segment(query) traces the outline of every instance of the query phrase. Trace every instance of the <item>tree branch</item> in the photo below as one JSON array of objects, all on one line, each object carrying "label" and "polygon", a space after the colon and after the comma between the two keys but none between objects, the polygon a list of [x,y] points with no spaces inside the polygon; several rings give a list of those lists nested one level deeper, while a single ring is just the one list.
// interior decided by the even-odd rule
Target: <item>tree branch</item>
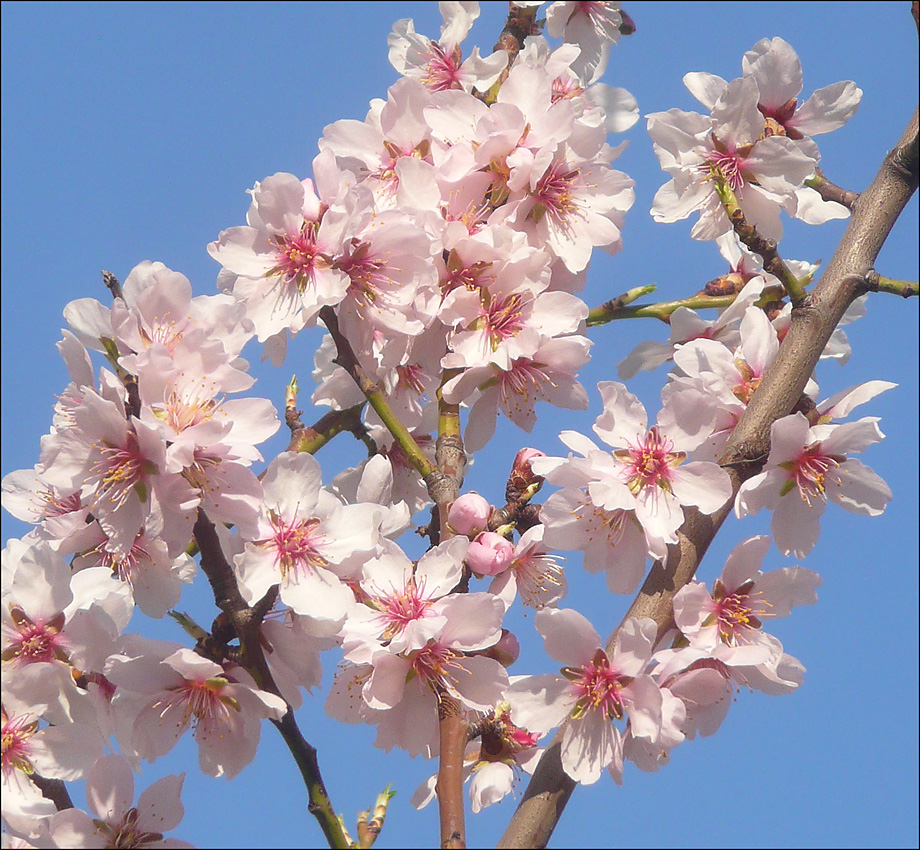
[{"label": "tree branch", "polygon": [[816,190],[821,196],[823,200],[835,202],[840,204],[851,210],[853,205],[860,194],[840,187],[828,180],[820,168],[815,168],[815,176],[805,181],[805,185]]}]

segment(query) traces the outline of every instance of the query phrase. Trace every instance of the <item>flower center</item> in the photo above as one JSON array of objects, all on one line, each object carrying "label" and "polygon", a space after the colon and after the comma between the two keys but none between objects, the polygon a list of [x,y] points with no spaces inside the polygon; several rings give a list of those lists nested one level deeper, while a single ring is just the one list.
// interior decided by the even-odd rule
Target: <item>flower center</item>
[{"label": "flower center", "polygon": [[804,502],[810,506],[812,497],[827,501],[826,486],[828,476],[836,477],[835,471],[846,458],[823,454],[821,443],[817,442],[805,448],[798,459],[780,465],[791,473],[791,478],[781,490],[783,496],[796,485]]},{"label": "flower center", "polygon": [[140,450],[136,436],[129,434],[125,447],[103,445],[99,446],[100,457],[91,468],[91,474],[99,476],[99,493],[105,495],[115,508],[122,507],[136,487],[143,485],[148,462]]},{"label": "flower center", "polygon": [[734,645],[745,640],[747,633],[762,628],[762,621],[754,611],[751,591],[754,586],[754,581],[746,581],[730,595],[721,580],[716,580],[713,593],[715,604],[714,614],[717,618],[720,638],[725,644]]},{"label": "flower center", "polygon": [[349,255],[340,262],[341,271],[348,275],[350,282],[348,292],[358,302],[364,304],[373,303],[389,282],[389,278],[381,271],[386,268],[386,261],[372,256],[370,243],[353,241],[352,249]]},{"label": "flower center", "polygon": [[533,193],[536,203],[528,216],[539,222],[545,215],[558,224],[562,222],[577,209],[573,190],[580,172],[576,169],[571,169],[564,161],[553,161],[538,183]]},{"label": "flower center", "polygon": [[658,426],[652,426],[643,441],[626,449],[614,451],[614,456],[626,465],[627,486],[634,495],[649,487],[659,487],[670,494],[674,468],[686,459],[686,452],[673,452],[673,442],[659,433]]},{"label": "flower center", "polygon": [[315,568],[328,566],[328,561],[321,555],[318,547],[326,540],[317,530],[321,520],[315,518],[288,521],[274,511],[269,511],[269,516],[273,531],[272,537],[260,543],[275,550],[277,562],[284,577],[294,570],[309,571]]},{"label": "flower center", "polygon": [[34,769],[28,757],[31,747],[29,740],[38,730],[38,720],[32,721],[23,716],[9,718],[4,708],[2,712],[2,732],[0,732],[0,765],[4,779],[14,770],[21,770],[27,774],[32,775]]},{"label": "flower center", "polygon": [[40,619],[34,621],[18,606],[10,604],[9,615],[15,630],[9,637],[9,644],[0,657],[3,662],[13,662],[21,666],[36,662],[68,661],[61,633],[66,617],[62,612],[48,622]]},{"label": "flower center", "polygon": [[743,169],[745,162],[735,151],[724,151],[717,149],[704,154],[705,162],[699,166],[699,170],[707,174],[711,173],[714,168],[718,169],[733,192],[739,191],[745,184]]},{"label": "flower center", "polygon": [[562,674],[572,682],[578,695],[572,717],[577,720],[589,711],[599,711],[606,720],[612,718],[623,719],[624,711],[621,690],[633,680],[629,677],[625,677],[611,667],[608,657],[602,649],[597,649],[593,661],[579,668],[567,667],[562,669]]},{"label": "flower center", "polygon": [[276,265],[268,272],[267,276],[281,275],[285,283],[294,284],[299,292],[303,293],[313,282],[316,270],[329,267],[329,260],[317,249],[316,240],[318,222],[307,221],[303,224],[300,231],[293,235],[274,236],[276,244]]},{"label": "flower center", "polygon": [[382,640],[387,641],[401,634],[409,623],[424,618],[430,605],[429,601],[423,598],[415,584],[414,579],[410,579],[402,592],[379,597],[374,600],[374,604],[381,612],[383,617],[387,624],[384,630]]},{"label": "flower center", "polygon": [[459,70],[462,56],[459,47],[455,47],[449,52],[436,42],[430,42],[427,60],[422,78],[422,82],[429,91],[434,92],[460,87],[460,75]]}]

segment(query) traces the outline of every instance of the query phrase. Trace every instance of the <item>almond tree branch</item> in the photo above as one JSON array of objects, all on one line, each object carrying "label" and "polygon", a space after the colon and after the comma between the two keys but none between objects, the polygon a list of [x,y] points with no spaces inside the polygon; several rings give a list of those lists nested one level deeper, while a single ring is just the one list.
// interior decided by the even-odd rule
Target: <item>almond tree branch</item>
[{"label": "almond tree branch", "polygon": [[[726,446],[720,462],[731,477],[734,497],[742,482],[756,473],[769,453],[771,423],[793,410],[826,344],[850,303],[868,290],[867,276],[892,228],[917,186],[917,153],[918,119],[916,111],[894,150],[888,154],[871,185],[854,201],[853,214],[845,233],[820,281],[792,312],[791,324],[778,352]],[[692,578],[701,558],[732,508],[733,497],[717,512],[707,517],[692,509],[678,533],[679,543],[670,547],[666,561],[655,564],[626,616],[651,616],[658,625],[660,636],[671,622],[673,595]],[[560,733],[541,760],[519,806],[497,847],[545,847],[576,784],[563,772],[559,752]],[[616,636],[615,631],[608,644],[609,651]]]},{"label": "almond tree branch", "polygon": [[[222,550],[215,526],[200,508],[194,528],[194,535],[200,551],[200,565],[211,586],[216,604],[233,626],[240,643],[240,664],[252,674],[260,688],[281,697],[280,691],[273,679],[261,647],[261,623],[273,599],[268,599],[250,608],[240,592],[236,577]],[[320,772],[316,749],[305,740],[298,727],[290,705],[281,720],[271,720],[281,734],[302,774],[309,796],[308,811],[315,817],[331,848],[347,848],[351,846],[334,811]]]},{"label": "almond tree branch", "polygon": [[920,295],[920,284],[916,281],[908,281],[898,280],[882,276],[874,270],[867,275],[867,289],[872,292],[885,292],[897,295],[906,298]]},{"label": "almond tree branch", "polygon": [[[630,300],[622,301],[638,290],[631,290],[619,297],[590,310],[586,323],[588,327],[599,326],[614,320],[632,318],[655,318],[667,323],[672,313],[682,306],[691,309],[720,309],[730,306],[736,299],[737,293],[722,295],[711,295],[701,292],[683,299],[646,305],[630,305]],[[766,287],[756,303],[761,305],[777,300],[785,293],[778,287]],[[649,289],[649,287],[640,287],[639,289]]]},{"label": "almond tree branch", "polygon": [[335,362],[349,373],[405,454],[410,463],[428,484],[429,476],[436,476],[438,472],[437,468],[428,458],[406,427],[398,418],[391,408],[384,392],[377,382],[370,377],[359,362],[349,342],[340,331],[335,311],[328,306],[321,308],[320,316],[338,348]]},{"label": "almond tree branch", "polygon": [[805,181],[805,185],[816,190],[821,196],[823,200],[836,202],[844,206],[848,209],[852,209],[853,204],[860,194],[840,187],[828,180],[820,168],[815,168],[815,176]]},{"label": "almond tree branch", "polygon": [[[439,809],[441,846],[445,848],[466,848],[465,807],[463,792],[463,767],[468,728],[460,702],[441,689],[438,694],[439,746],[439,761],[437,785],[437,794]],[[458,497],[463,479],[466,460],[461,433],[459,405],[447,402],[442,395],[443,386],[457,374],[457,370],[445,370],[438,393],[438,434],[435,457],[438,470],[437,476],[426,480],[429,493],[436,506],[439,541],[447,540],[453,534],[447,523],[449,505]],[[464,569],[464,577],[458,590],[465,591],[468,586],[468,570]]]},{"label": "almond tree branch", "polygon": [[791,271],[779,255],[775,241],[763,237],[752,224],[747,221],[734,193],[718,166],[713,165],[711,171],[715,190],[738,238],[753,252],[763,258],[763,269],[780,280],[794,306],[800,304],[805,298],[804,284]]}]

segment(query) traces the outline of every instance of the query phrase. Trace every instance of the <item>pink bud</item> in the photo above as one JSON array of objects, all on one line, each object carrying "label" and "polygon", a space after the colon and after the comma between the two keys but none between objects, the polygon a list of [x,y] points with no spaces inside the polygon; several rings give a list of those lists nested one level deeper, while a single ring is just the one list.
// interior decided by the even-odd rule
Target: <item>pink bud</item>
[{"label": "pink bud", "polygon": [[448,514],[448,523],[455,533],[473,538],[486,528],[492,509],[488,501],[473,490],[460,496],[451,504]]},{"label": "pink bud", "polygon": [[514,551],[512,544],[502,536],[494,532],[483,532],[471,543],[467,551],[466,562],[472,572],[479,576],[495,576],[505,571],[510,565],[513,559]]},{"label": "pink bud", "polygon": [[520,644],[516,637],[508,630],[503,628],[501,637],[497,643],[480,654],[497,661],[505,667],[510,667],[518,658],[520,654]]},{"label": "pink bud", "polygon": [[536,483],[542,484],[544,479],[533,472],[529,462],[534,458],[546,456],[544,452],[533,448],[524,448],[519,450],[514,460],[512,469],[509,479],[509,484],[515,491],[522,493],[530,486]]}]

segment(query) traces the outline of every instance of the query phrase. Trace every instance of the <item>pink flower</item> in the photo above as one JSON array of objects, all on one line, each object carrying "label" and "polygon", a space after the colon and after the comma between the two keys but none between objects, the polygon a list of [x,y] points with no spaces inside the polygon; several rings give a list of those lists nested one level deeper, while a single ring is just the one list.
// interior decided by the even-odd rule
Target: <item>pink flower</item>
[{"label": "pink flower", "polygon": [[135,655],[113,655],[104,673],[118,688],[113,699],[113,711],[123,712],[128,739],[123,742],[150,763],[170,751],[184,732],[193,726],[195,739],[199,746],[199,761],[202,771],[209,775],[233,777],[253,759],[260,738],[261,720],[265,718],[280,719],[288,708],[281,698],[257,688],[248,673],[238,667],[229,671],[187,649],[136,638],[127,648]]},{"label": "pink flower", "polygon": [[178,839],[164,839],[163,834],[177,826],[185,813],[180,797],[185,774],[167,776],[155,782],[144,791],[134,807],[134,779],[128,760],[120,754],[99,757],[89,774],[86,789],[87,802],[94,817],[79,809],[68,809],[57,813],[51,820],[50,831],[57,846],[79,848],[125,847],[140,848],[189,848],[194,846]]},{"label": "pink flower", "polygon": [[885,437],[877,426],[878,418],[867,417],[848,423],[810,426],[804,414],[796,413],[777,420],[771,428],[771,450],[764,471],[743,483],[736,498],[735,511],[738,517],[754,514],[765,508],[773,511],[771,530],[780,552],[803,557],[813,549],[820,532],[820,519],[828,499],[851,512],[872,516],[881,514],[892,497],[890,489],[878,475],[859,461],[848,457],[848,453],[861,451]]},{"label": "pink flower", "polygon": [[600,637],[586,619],[574,610],[544,608],[536,614],[535,625],[543,637],[547,654],[564,664],[560,675],[551,674],[522,677],[513,682],[506,692],[515,723],[539,733],[564,723],[561,752],[563,768],[573,780],[587,784],[596,782],[606,767],[616,758],[621,746],[621,732],[612,722],[628,717],[632,735],[657,741],[662,731],[662,695],[651,676],[645,672],[650,660],[657,631],[654,621],[631,619],[623,626],[611,657],[602,649]]}]

